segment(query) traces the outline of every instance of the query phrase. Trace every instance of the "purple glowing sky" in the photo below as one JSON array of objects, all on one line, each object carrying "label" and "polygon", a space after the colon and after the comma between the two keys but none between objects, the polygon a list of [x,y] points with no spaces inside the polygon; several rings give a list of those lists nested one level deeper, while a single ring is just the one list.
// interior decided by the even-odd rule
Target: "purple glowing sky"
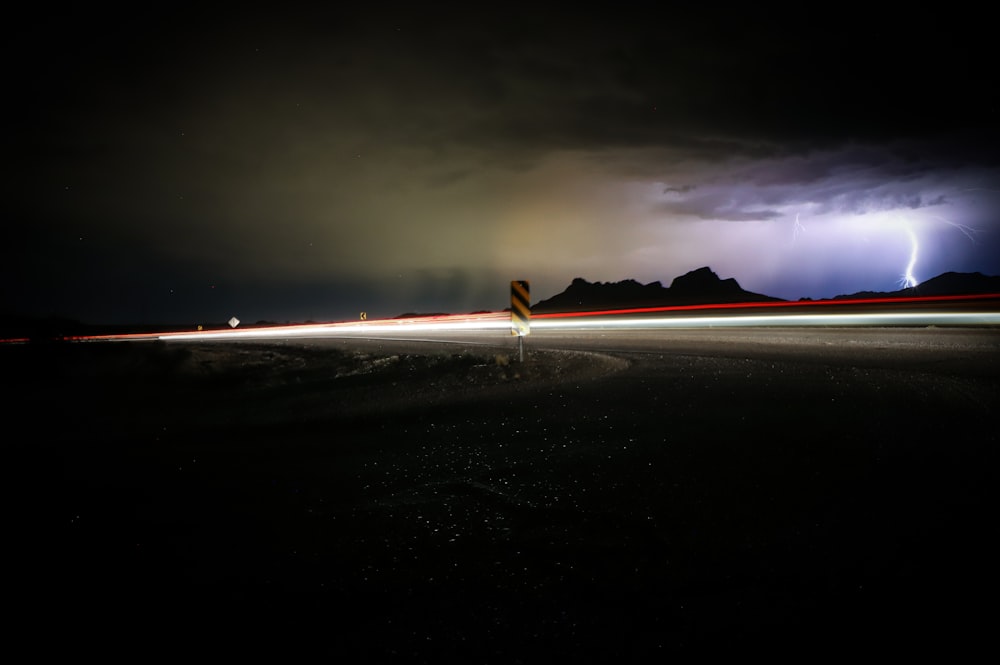
[{"label": "purple glowing sky", "polygon": [[639,3],[597,13],[513,4],[488,17],[471,9],[412,8],[228,13],[181,6],[117,18],[92,14],[23,16],[7,55],[14,66],[7,99],[16,99],[6,149],[15,175],[5,183],[9,227],[3,253],[3,296],[17,314],[69,316],[89,321],[304,320],[354,318],[360,308],[380,317],[407,311],[464,311],[504,308],[509,279],[531,279],[533,301],[552,296],[573,280],[664,282],[702,265],[754,292],[793,300],[899,288],[916,249],[912,275],[920,281],[948,271],[1000,274],[1000,170],[996,97],[986,24],[956,12],[935,20],[933,42],[913,42],[923,19],[903,15],[864,24],[845,8],[836,16],[777,15],[762,8],[733,13]]}]

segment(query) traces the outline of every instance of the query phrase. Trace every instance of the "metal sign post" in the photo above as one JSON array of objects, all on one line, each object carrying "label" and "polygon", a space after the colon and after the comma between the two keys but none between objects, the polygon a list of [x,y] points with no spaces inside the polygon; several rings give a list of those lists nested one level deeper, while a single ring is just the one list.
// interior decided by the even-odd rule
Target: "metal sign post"
[{"label": "metal sign post", "polygon": [[530,333],[530,290],[529,281],[525,280],[511,281],[511,334],[518,336],[519,355],[520,363],[524,360],[523,338]]}]

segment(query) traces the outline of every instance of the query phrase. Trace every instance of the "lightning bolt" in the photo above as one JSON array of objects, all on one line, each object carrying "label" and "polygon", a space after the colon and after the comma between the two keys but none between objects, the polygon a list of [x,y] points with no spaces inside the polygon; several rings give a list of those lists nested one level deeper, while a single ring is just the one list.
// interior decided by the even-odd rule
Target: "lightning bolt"
[{"label": "lightning bolt", "polygon": [[797,238],[800,232],[804,232],[805,230],[804,226],[800,223],[799,219],[799,215],[797,212],[793,229],[793,243]]},{"label": "lightning bolt", "polygon": [[952,222],[939,216],[934,218],[943,223],[958,229],[961,232],[974,243],[977,243],[976,235],[982,232],[982,230],[973,228],[963,224]]},{"label": "lightning bolt", "polygon": [[[919,283],[913,272],[918,257],[919,249],[919,245],[917,237],[910,225],[906,224],[905,229],[910,239],[911,249],[909,260],[905,270],[900,279],[900,285],[904,288],[916,287]],[[937,215],[934,219],[942,223],[957,229],[973,243],[977,243],[977,235],[983,231],[960,223],[950,221]]]},{"label": "lightning bolt", "polygon": [[911,241],[911,251],[909,261],[901,278],[900,283],[903,288],[909,288],[917,286],[918,282],[913,273],[914,268],[917,260],[919,247],[917,238],[911,227],[907,224],[906,231]]}]

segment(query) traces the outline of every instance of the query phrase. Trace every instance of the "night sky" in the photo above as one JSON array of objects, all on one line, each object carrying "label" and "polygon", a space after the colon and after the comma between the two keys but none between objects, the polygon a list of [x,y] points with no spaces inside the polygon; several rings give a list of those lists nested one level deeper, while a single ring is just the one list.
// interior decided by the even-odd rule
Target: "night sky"
[{"label": "night sky", "polygon": [[7,15],[4,51],[4,239],[1,246],[3,315],[63,316],[91,323],[175,323],[337,320],[394,316],[404,312],[464,312],[507,307],[510,279],[531,280],[533,302],[560,293],[572,280],[663,282],[706,265],[750,291],[788,299],[823,298],[865,290],[890,291],[950,271],[1000,275],[1000,143],[995,20],[960,3],[881,11],[872,3],[801,4],[791,10],[751,2],[732,10],[708,3],[508,4],[361,3],[358,8],[277,3],[260,11],[245,3],[228,9],[181,3],[63,7],[46,5]]}]

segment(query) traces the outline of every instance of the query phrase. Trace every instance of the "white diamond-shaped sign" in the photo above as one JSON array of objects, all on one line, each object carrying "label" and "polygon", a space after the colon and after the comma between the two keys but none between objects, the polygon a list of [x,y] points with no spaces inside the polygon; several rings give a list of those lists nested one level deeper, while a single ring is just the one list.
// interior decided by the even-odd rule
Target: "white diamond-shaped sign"
[{"label": "white diamond-shaped sign", "polygon": [[236,328],[239,325],[240,321],[235,317],[233,317],[229,320],[229,324],[232,328]]}]

